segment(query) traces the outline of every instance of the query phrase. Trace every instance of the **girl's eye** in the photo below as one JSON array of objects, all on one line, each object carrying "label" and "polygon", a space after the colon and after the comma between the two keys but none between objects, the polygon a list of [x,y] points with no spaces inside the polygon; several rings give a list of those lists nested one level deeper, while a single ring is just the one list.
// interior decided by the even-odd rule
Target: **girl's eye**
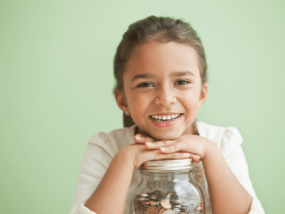
[{"label": "girl's eye", "polygon": [[189,81],[185,80],[180,80],[176,82],[175,85],[184,85],[190,83]]},{"label": "girl's eye", "polygon": [[149,82],[144,82],[146,83],[142,83],[137,86],[138,87],[153,87],[153,84]]}]

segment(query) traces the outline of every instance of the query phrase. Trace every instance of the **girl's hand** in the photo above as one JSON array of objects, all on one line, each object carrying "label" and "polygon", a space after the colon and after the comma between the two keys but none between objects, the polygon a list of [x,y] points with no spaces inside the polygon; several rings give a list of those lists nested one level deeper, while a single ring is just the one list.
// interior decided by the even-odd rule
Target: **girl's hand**
[{"label": "girl's hand", "polygon": [[144,143],[146,149],[151,150],[158,150],[162,154],[171,154],[179,152],[188,153],[189,153],[189,157],[193,159],[193,161],[197,163],[204,160],[207,156],[207,149],[209,144],[213,142],[205,138],[195,135],[184,135],[179,138],[180,139],[172,140],[155,141],[151,138],[146,136],[141,135],[140,134],[138,139],[136,134],[135,139],[136,143],[140,144]]},{"label": "girl's hand", "polygon": [[133,144],[123,147],[116,155],[120,157],[119,159],[122,160],[122,159],[126,160],[125,163],[130,163],[131,165],[130,167],[136,168],[140,167],[143,163],[151,160],[172,159],[180,159],[189,158],[190,154],[187,152],[173,152],[163,153],[158,149],[150,149],[139,143],[143,143],[146,139],[149,142],[155,142],[152,138],[144,136],[143,135],[141,139],[135,136],[135,142],[136,140],[137,144]]}]

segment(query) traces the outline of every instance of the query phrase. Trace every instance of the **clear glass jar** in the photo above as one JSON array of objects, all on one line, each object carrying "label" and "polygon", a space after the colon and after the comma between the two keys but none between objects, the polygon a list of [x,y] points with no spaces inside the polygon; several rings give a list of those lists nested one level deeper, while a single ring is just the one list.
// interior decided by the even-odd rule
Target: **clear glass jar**
[{"label": "clear glass jar", "polygon": [[169,160],[149,161],[140,166],[141,180],[135,189],[133,199],[133,213],[136,214],[205,214],[205,207],[203,194],[200,188],[192,178],[191,172],[192,166],[192,159],[181,159],[179,160]]}]

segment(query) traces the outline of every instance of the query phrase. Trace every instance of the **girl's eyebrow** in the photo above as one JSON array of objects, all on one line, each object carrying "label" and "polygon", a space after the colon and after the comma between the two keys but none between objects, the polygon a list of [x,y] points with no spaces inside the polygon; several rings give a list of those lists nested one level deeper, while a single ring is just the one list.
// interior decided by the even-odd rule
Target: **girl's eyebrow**
[{"label": "girl's eyebrow", "polygon": [[132,78],[131,82],[137,79],[144,78],[142,79],[150,78],[154,77],[154,75],[150,73],[143,73],[141,74],[137,74]]},{"label": "girl's eyebrow", "polygon": [[[153,74],[149,73],[140,73],[142,74],[137,74],[132,78],[131,82],[137,79],[141,79],[142,77],[142,79],[153,78],[154,76]],[[194,73],[193,73],[190,71],[176,71],[178,72],[173,72],[169,75],[172,77],[177,76],[181,76],[190,75],[195,76]]]},{"label": "girl's eyebrow", "polygon": [[169,75],[173,77],[176,76],[181,76],[190,75],[195,76],[193,72],[189,71],[177,71],[179,72],[174,72]]}]

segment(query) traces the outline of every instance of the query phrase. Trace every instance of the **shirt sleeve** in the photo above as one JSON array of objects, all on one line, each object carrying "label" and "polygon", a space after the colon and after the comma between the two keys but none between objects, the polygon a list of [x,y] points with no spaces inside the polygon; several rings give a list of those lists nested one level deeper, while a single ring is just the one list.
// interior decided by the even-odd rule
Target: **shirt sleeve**
[{"label": "shirt sleeve", "polygon": [[253,200],[248,214],[265,214],[265,213],[260,202],[257,198],[250,179],[249,176],[248,167],[241,145],[243,139],[239,132],[236,128],[232,127],[228,127],[225,131],[225,133],[221,143],[221,151],[223,154],[227,163],[238,180],[251,196],[252,196]]},{"label": "shirt sleeve", "polygon": [[96,214],[95,212],[91,211],[87,208],[84,205],[93,193],[96,188],[99,184],[107,169],[112,160],[112,157],[108,151],[108,147],[105,146],[110,142],[104,142],[109,140],[108,139],[105,133],[99,133],[90,138],[93,140],[90,142],[88,142],[87,148],[84,154],[79,173],[78,178],[74,203],[70,214]]}]

